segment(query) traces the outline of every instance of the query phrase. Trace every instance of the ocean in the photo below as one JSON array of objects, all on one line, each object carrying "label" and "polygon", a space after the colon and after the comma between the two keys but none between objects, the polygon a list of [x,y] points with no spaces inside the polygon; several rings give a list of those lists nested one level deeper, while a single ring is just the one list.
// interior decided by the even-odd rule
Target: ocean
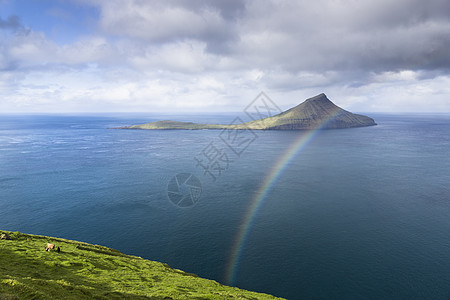
[{"label": "ocean", "polygon": [[[172,267],[223,283],[291,299],[448,299],[450,295],[450,114],[369,114],[379,125],[371,127],[316,131],[266,131],[244,132],[242,136],[218,130],[182,131],[118,130],[109,128],[160,120],[162,116],[141,114],[100,115],[0,115],[0,229],[73,239],[115,248],[125,253],[167,263]],[[162,119],[210,123],[230,123],[235,115],[230,115],[166,116]]]}]

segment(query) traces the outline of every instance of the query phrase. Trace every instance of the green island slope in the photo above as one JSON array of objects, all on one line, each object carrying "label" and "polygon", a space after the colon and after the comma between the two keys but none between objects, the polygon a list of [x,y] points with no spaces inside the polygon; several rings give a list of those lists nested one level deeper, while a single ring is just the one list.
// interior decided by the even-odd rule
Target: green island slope
[{"label": "green island slope", "polygon": [[210,124],[200,124],[189,122],[169,121],[167,120],[116,128],[119,129],[125,129],[174,130],[178,129],[189,130],[212,129],[228,129],[243,130],[247,129],[256,130],[304,130],[325,129],[336,129],[371,126],[376,125],[375,121],[371,118],[366,116],[352,113],[337,106],[323,93],[306,100],[300,104],[288,110],[273,116],[245,123],[232,125]]},{"label": "green island slope", "polygon": [[[265,294],[253,292],[227,286],[175,269],[170,268],[167,264],[151,261],[138,257],[126,255],[116,250],[101,246],[63,239],[5,231],[0,231],[0,234],[8,234],[12,240],[0,239],[0,299],[282,299]],[[46,242],[54,243],[56,247],[60,246],[61,252],[53,251],[45,251]]]}]

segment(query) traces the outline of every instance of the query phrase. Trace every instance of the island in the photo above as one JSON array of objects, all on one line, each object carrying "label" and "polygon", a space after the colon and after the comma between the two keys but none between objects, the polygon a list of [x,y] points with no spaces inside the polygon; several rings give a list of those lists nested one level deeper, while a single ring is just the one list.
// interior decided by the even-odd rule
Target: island
[{"label": "island", "polygon": [[276,115],[251,121],[245,123],[225,125],[219,124],[201,124],[190,122],[183,122],[166,120],[137,125],[114,128],[117,129],[133,129],[156,130],[191,130],[214,129],[229,129],[244,130],[248,129],[255,130],[303,130],[326,129],[337,129],[359,127],[372,126],[377,125],[372,118],[362,115],[352,113],[341,108],[328,99],[326,95],[323,93],[306,100],[300,104],[294,107]]}]

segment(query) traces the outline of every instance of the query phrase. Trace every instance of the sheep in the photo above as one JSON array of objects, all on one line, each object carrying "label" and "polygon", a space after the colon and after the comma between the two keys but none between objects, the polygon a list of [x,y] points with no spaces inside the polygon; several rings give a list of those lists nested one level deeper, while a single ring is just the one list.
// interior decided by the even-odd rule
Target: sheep
[{"label": "sheep", "polygon": [[47,244],[45,248],[46,251],[55,250],[55,244],[53,244],[47,243]]},{"label": "sheep", "polygon": [[5,239],[6,240],[11,240],[10,236],[9,235],[5,233],[6,234],[2,234],[0,238],[1,240]]}]

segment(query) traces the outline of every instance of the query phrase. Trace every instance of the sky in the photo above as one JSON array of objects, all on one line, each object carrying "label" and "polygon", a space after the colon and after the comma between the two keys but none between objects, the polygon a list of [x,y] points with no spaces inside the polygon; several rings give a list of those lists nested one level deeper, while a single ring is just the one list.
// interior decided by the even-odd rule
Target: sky
[{"label": "sky", "polygon": [[135,112],[179,113],[213,113],[242,111],[262,90],[282,109],[290,108],[315,95],[324,93],[337,105],[354,112],[450,112],[450,4],[448,0],[318,0],[314,1],[272,0],[159,0],[0,0],[0,113]]}]

